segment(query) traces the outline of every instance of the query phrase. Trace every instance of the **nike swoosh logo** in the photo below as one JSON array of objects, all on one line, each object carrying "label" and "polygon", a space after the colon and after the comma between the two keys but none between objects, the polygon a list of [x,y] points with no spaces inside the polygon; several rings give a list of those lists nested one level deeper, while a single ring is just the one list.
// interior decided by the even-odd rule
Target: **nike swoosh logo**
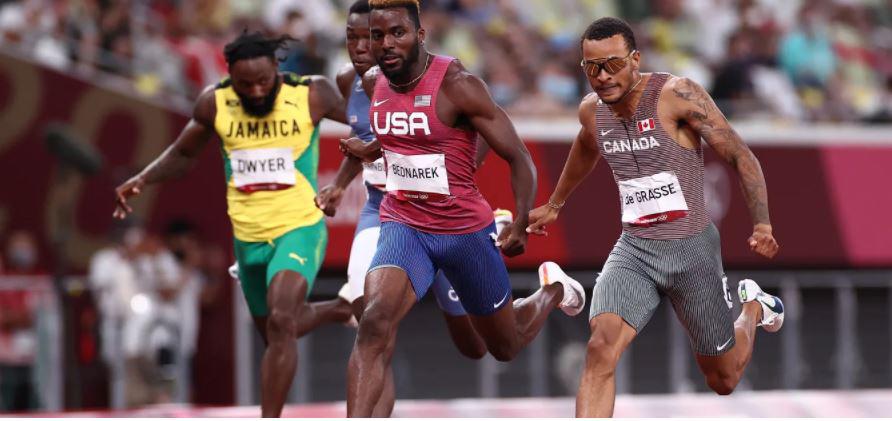
[{"label": "nike swoosh logo", "polygon": [[604,131],[600,131],[600,135],[603,136],[605,136],[613,131],[615,129],[611,129]]},{"label": "nike swoosh logo", "polygon": [[[765,298],[760,301],[767,305],[770,309],[776,313],[780,313],[783,312],[783,306],[780,300],[770,296],[766,296]],[[767,301],[770,300],[770,303]]]},{"label": "nike swoosh logo", "polygon": [[728,339],[725,343],[721,345],[716,347],[717,352],[718,351],[721,351],[732,341],[733,337],[732,335],[732,337]]},{"label": "nike swoosh logo", "polygon": [[497,308],[501,306],[507,299],[510,295],[510,290],[503,298],[503,299],[493,305],[494,308]]},{"label": "nike swoosh logo", "polygon": [[388,99],[390,98],[380,101],[374,101],[374,106],[376,107],[381,105],[390,100]]}]

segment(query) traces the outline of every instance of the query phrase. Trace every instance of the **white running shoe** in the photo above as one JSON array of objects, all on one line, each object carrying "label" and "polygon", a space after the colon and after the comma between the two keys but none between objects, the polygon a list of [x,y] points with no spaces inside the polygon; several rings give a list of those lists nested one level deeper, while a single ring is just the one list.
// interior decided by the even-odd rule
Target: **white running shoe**
[{"label": "white running shoe", "polygon": [[[352,304],[353,300],[351,299],[350,288],[349,283],[344,283],[340,289],[338,293],[338,298],[342,299],[348,303],[348,304]],[[358,327],[358,322],[355,315],[351,314],[350,318],[343,324],[349,327],[356,328]]]},{"label": "white running shoe", "polygon": [[228,272],[231,277],[238,282],[239,278],[239,267],[237,262],[234,263],[228,268]]},{"label": "white running shoe", "polygon": [[495,233],[491,233],[490,236],[495,243],[496,246],[500,246],[498,239],[503,230],[513,222],[513,215],[511,211],[503,209],[497,209],[492,213],[494,214],[495,228]]},{"label": "white running shoe", "polygon": [[767,293],[762,290],[756,282],[750,279],[744,279],[739,282],[738,292],[741,303],[746,303],[751,301],[755,301],[759,302],[762,308],[762,318],[758,325],[768,332],[776,332],[782,327],[784,319],[784,307],[780,298]]},{"label": "white running shoe", "polygon": [[563,299],[558,305],[564,313],[570,316],[578,315],[584,309],[586,297],[585,292],[581,284],[569,276],[560,268],[558,264],[549,261],[541,264],[538,269],[540,283],[543,287],[550,284],[557,283],[562,284],[564,290]]},{"label": "white running shoe", "polygon": [[345,282],[342,286],[338,292],[338,297],[339,297],[347,302],[352,304],[353,300],[351,296],[351,292],[349,284]]},{"label": "white running shoe", "polygon": [[513,215],[510,210],[500,209],[496,209],[493,213],[496,226],[496,235],[500,235],[503,229],[512,223],[513,223]]}]

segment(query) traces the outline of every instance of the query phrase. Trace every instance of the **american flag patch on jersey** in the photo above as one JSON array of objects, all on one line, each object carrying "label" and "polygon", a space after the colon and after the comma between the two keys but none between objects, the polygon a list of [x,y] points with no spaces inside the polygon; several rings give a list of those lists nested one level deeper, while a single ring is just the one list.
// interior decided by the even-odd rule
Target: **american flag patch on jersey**
[{"label": "american flag patch on jersey", "polygon": [[417,95],[419,96],[415,96],[414,102],[414,106],[417,107],[429,107],[431,104],[431,95]]}]

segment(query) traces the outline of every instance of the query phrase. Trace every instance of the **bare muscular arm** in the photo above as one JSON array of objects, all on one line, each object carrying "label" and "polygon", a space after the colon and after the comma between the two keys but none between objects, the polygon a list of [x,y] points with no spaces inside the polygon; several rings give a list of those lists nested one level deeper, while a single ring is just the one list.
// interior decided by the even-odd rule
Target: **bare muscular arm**
[{"label": "bare muscular arm", "polygon": [[[319,191],[316,196],[315,201],[316,206],[320,209],[328,216],[335,216],[338,207],[342,199],[345,190],[349,184],[362,170],[362,160],[351,155],[348,155],[342,160],[333,183],[323,187]],[[346,104],[353,92],[353,82],[356,74],[352,65],[347,65],[336,75],[336,82],[341,95],[345,100],[344,108],[346,113]]]},{"label": "bare muscular arm", "polygon": [[579,118],[582,126],[573,143],[568,157],[557,185],[549,200],[550,203],[539,207],[533,210],[530,215],[530,224],[528,232],[540,235],[546,235],[545,227],[557,219],[560,209],[572,193],[578,186],[590,173],[594,169],[601,157],[594,134],[595,130],[594,107],[597,100],[597,96],[591,95],[582,101],[579,108]]},{"label": "bare muscular arm", "polygon": [[504,110],[497,105],[489,94],[485,83],[477,77],[467,72],[456,62],[446,75],[441,89],[448,99],[479,133],[493,151],[508,163],[511,169],[511,178],[515,199],[516,218],[510,233],[503,232],[500,241],[503,252],[509,256],[519,255],[525,248],[529,213],[536,189],[536,171],[529,152],[517,134],[513,124]]},{"label": "bare muscular arm", "polygon": [[328,78],[317,75],[309,76],[311,80],[308,99],[310,106],[311,115],[314,125],[318,126],[323,118],[327,118],[344,124],[348,124],[345,111],[346,106],[346,102],[344,98],[335,87]]},{"label": "bare muscular arm", "polygon": [[139,194],[145,185],[164,181],[182,176],[195,162],[209,140],[214,134],[214,122],[216,111],[215,99],[213,86],[209,86],[200,94],[193,111],[193,116],[188,122],[175,141],[157,158],[139,173],[116,188],[116,208],[113,214],[114,218],[123,219],[133,210],[127,203],[128,198]]},{"label": "bare muscular arm", "polygon": [[[380,142],[376,139],[370,142],[365,142],[357,138],[353,137],[349,139],[342,139],[340,149],[345,155],[354,156],[364,161],[371,162],[375,161],[383,155]],[[380,70],[377,66],[370,68],[363,76],[362,81],[362,86],[370,100],[373,100],[374,87]]]},{"label": "bare muscular arm", "polygon": [[714,149],[739,175],[741,185],[754,226],[754,233],[749,242],[752,249],[756,252],[770,258],[776,254],[779,248],[773,236],[769,213],[766,182],[760,164],[755,156],[732,127],[709,95],[701,86],[687,78],[672,78],[666,85],[665,90],[671,91],[671,95],[663,95],[676,120],[688,125]]}]

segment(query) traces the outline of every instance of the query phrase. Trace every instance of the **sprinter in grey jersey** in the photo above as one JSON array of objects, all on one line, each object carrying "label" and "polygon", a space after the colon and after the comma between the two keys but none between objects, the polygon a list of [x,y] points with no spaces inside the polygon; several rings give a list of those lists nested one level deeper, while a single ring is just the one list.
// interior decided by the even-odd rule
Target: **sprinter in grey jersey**
[{"label": "sprinter in grey jersey", "polygon": [[704,89],[692,81],[665,73],[639,73],[641,55],[636,48],[634,35],[626,23],[613,17],[596,20],[582,37],[582,67],[595,93],[584,98],[578,111],[582,127],[574,143],[560,179],[548,203],[530,212],[530,233],[544,234],[545,226],[555,221],[568,196],[603,157],[608,162],[618,186],[624,231],[609,256],[593,290],[590,321],[591,335],[587,350],[585,369],[577,398],[577,417],[612,417],[615,397],[614,371],[621,354],[649,320],[662,297],[668,297],[681,323],[686,327],[696,359],[709,387],[720,394],[730,394],[736,386],[751,356],[757,326],[776,332],[784,320],[781,300],[762,291],[753,280],[741,280],[737,290],[743,310],[735,322],[732,318],[733,301],[722,269],[719,233],[706,214],[703,195],[703,139],[738,173],[754,224],[753,234],[747,241],[753,251],[770,259],[779,251],[769,219],[765,181],[758,161],[729,124]]}]

